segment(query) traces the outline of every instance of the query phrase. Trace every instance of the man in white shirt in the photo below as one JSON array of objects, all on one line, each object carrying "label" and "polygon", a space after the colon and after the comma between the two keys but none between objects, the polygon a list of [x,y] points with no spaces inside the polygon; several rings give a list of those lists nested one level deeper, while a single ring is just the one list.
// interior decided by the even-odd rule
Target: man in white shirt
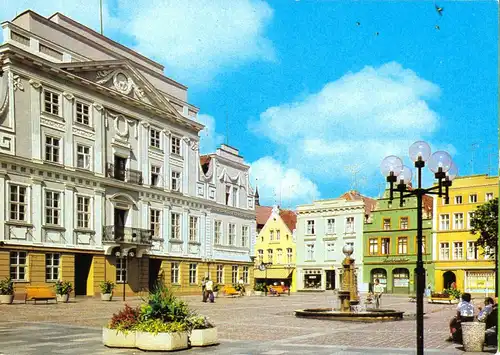
[{"label": "man in white shirt", "polygon": [[205,289],[208,294],[208,298],[212,304],[213,302],[214,304],[213,286],[213,281],[210,279],[208,277],[205,285]]},{"label": "man in white shirt", "polygon": [[378,278],[374,280],[374,285],[373,289],[375,298],[375,304],[377,309],[380,308],[380,300],[382,295],[384,291],[384,288],[382,284],[380,284],[380,282]]}]

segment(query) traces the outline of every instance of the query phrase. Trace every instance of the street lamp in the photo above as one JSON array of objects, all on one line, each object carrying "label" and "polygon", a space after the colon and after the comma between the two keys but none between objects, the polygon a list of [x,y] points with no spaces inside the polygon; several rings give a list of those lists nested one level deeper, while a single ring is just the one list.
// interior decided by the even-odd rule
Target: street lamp
[{"label": "street lamp", "polygon": [[[417,170],[417,188],[414,189],[409,186],[412,180],[412,170],[408,167],[403,165],[402,161],[399,157],[392,155],[384,158],[381,164],[381,171],[390,185],[389,198],[390,203],[394,198],[394,192],[399,192],[400,206],[402,207],[405,198],[416,196],[417,200],[417,262],[416,266],[417,288],[417,355],[424,355],[423,300],[425,284],[425,270],[423,265],[422,244],[422,204],[423,196],[428,195],[437,195],[445,198],[445,203],[449,203],[449,188],[452,184],[452,180],[458,175],[458,170],[451,157],[447,152],[441,151],[437,151],[431,155],[431,150],[428,144],[422,141],[417,141],[410,146],[409,151],[409,156]],[[425,166],[426,162],[438,181],[438,184],[426,189],[422,188],[422,170]]]},{"label": "street lamp", "polygon": [[126,280],[128,277],[128,263],[127,261],[128,257],[133,258],[135,254],[131,250],[130,252],[124,251],[117,251],[115,254],[116,258],[121,258],[122,260],[122,269],[124,264],[125,264],[125,278],[122,271],[123,291],[123,301],[127,300],[126,299],[125,293],[126,289]]},{"label": "street lamp", "polygon": [[265,271],[265,286],[266,284],[265,291],[265,296],[267,296],[267,271],[268,267],[272,266],[272,262],[268,262],[268,263],[261,262],[261,264],[259,266],[259,270],[261,271]]}]

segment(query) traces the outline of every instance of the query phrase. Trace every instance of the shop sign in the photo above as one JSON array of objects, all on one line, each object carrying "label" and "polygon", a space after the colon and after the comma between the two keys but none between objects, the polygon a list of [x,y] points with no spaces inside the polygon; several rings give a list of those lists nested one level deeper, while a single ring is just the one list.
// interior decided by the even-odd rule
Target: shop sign
[{"label": "shop sign", "polygon": [[387,258],[382,261],[385,263],[394,263],[403,262],[407,262],[411,259],[407,258],[404,258],[403,257],[399,258]]}]

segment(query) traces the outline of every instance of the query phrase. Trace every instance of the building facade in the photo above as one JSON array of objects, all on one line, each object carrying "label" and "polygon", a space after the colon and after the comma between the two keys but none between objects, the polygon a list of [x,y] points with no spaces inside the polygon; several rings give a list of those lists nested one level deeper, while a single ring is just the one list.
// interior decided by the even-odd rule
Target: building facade
[{"label": "building facade", "polygon": [[[48,19],[28,10],[9,22],[2,22],[4,43],[0,47],[1,76],[0,81],[0,239],[0,277],[11,276],[15,281],[16,293],[22,294],[25,285],[49,285],[60,278],[74,283],[75,295],[96,295],[103,279],[124,284],[127,295],[150,289],[159,278],[179,293],[199,292],[202,277],[209,274],[219,283],[233,283],[241,277],[250,285],[253,271],[251,259],[255,228],[254,196],[248,177],[248,168],[236,149],[224,145],[208,158],[199,155],[199,132],[203,127],[197,120],[198,109],[187,102],[187,87],[165,76],[161,65],[121,45],[58,13]],[[118,286],[114,293],[122,292]]]},{"label": "building facade", "polygon": [[449,287],[454,282],[460,291],[478,294],[493,294],[495,287],[495,263],[493,258],[489,259],[482,249],[476,247],[475,242],[478,237],[470,234],[470,221],[477,207],[498,196],[498,177],[485,175],[474,175],[470,176],[457,177],[449,189],[449,203],[445,204],[444,198],[436,198],[434,204],[435,213],[433,228],[433,239],[434,249],[433,258],[435,262],[435,282],[434,289],[439,292]]},{"label": "building facade", "polygon": [[368,284],[364,282],[363,269],[363,223],[368,216],[367,211],[371,209],[371,199],[364,197],[353,191],[345,194],[340,198],[327,200],[315,201],[311,204],[297,206],[297,291],[316,290],[320,291],[337,289],[341,286],[343,269],[342,262],[345,257],[342,251],[343,246],[347,244],[353,246],[354,252],[352,256],[355,260],[359,291],[367,291]]},{"label": "building facade", "polygon": [[[295,240],[296,215],[293,211],[287,210],[280,210],[278,206],[271,207],[261,206],[256,206],[257,225],[264,225],[257,236],[255,244],[255,262],[256,268],[254,272],[254,278],[256,283],[263,283],[270,285],[276,282],[280,284],[283,282],[293,293],[296,289],[295,275],[294,277],[296,245]],[[265,270],[259,270],[258,267],[264,263],[269,264]]]},{"label": "building facade", "polygon": [[[416,238],[417,232],[417,201],[415,197],[405,199],[403,206],[400,206],[399,197],[397,192],[392,203],[388,200],[390,190],[386,190],[382,198],[378,199],[370,221],[365,223],[363,236],[364,242],[364,282],[370,284],[370,289],[375,279],[379,279],[380,283],[384,286],[387,293],[402,293],[407,294],[416,292],[415,271],[417,256],[417,242]],[[433,284],[434,276],[434,266],[432,260],[432,198],[425,196],[423,202],[423,258],[426,271],[426,284]]]}]

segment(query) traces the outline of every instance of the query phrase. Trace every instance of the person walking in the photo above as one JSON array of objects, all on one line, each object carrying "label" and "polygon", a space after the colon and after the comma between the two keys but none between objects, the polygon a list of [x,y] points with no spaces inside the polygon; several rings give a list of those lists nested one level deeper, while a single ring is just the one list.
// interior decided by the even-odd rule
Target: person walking
[{"label": "person walking", "polygon": [[206,280],[207,282],[208,278],[203,278],[202,281],[202,302],[207,302],[207,295],[208,297],[206,290]]},{"label": "person walking", "polygon": [[207,279],[206,283],[205,288],[207,295],[207,297],[210,302],[210,303],[214,303],[213,283],[213,281],[208,278]]},{"label": "person walking", "polygon": [[239,287],[240,285],[240,295],[245,295],[245,291],[244,282],[242,277],[241,276],[238,282]]},{"label": "person walking", "polygon": [[379,309],[380,307],[380,300],[382,295],[384,291],[384,288],[382,284],[380,284],[380,282],[378,278],[376,280],[375,278],[373,289],[374,290],[375,302],[376,309]]}]

